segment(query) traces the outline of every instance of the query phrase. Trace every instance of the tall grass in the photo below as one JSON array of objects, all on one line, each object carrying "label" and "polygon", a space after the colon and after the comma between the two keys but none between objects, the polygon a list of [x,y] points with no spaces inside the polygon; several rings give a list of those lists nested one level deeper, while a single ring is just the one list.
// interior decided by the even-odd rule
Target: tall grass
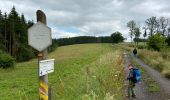
[{"label": "tall grass", "polygon": [[[117,51],[113,52],[110,52],[106,54],[101,56],[95,63],[91,65],[89,73],[90,74],[89,83],[90,91],[97,96],[96,99],[97,100],[106,100],[111,99],[111,100],[115,99],[118,100],[122,100],[122,93],[123,85],[122,87],[123,81],[123,68],[121,64],[122,62],[121,53]],[[88,92],[88,95],[91,95],[91,93],[89,94]]]},{"label": "tall grass", "polygon": [[[114,48],[110,45],[97,45],[98,47],[93,48],[93,46],[90,50],[89,48],[87,54],[83,54],[83,56],[79,56],[79,58],[78,59],[74,59],[68,63],[64,62],[63,64],[59,62],[58,68],[59,66],[58,70],[60,70],[56,76],[54,77],[60,77],[59,81],[58,81],[54,84],[52,84],[53,88],[53,99],[66,100],[111,100],[115,99],[118,100],[122,100],[123,98],[123,94],[122,90],[123,86],[123,73],[121,72],[123,67],[122,66],[122,62],[121,51],[116,50],[116,48]],[[93,55],[97,53],[96,57]],[[60,64],[62,65],[60,69]],[[65,71],[60,71],[63,70]]]},{"label": "tall grass", "polygon": [[[111,46],[111,44],[82,44],[78,45],[63,46],[58,48],[53,52],[48,55],[48,58],[55,58],[55,69],[54,73],[49,74],[49,84],[52,89],[52,96],[53,100],[97,100],[112,100],[114,99],[119,100],[123,100],[122,92],[123,82],[122,63],[121,51],[116,48]],[[38,100],[38,70],[37,59],[34,59],[28,62],[18,63],[15,65],[14,69],[0,69],[0,100]]]},{"label": "tall grass", "polygon": [[[165,54],[165,52],[163,53],[164,52],[160,52],[149,50],[144,49],[142,50],[139,51],[139,56],[138,54],[139,58],[140,58],[146,63],[150,65],[152,67],[160,72],[164,75],[166,76],[164,77],[170,78],[170,62],[168,60],[170,59],[164,56],[168,54]],[[162,55],[163,54],[165,55]]]}]

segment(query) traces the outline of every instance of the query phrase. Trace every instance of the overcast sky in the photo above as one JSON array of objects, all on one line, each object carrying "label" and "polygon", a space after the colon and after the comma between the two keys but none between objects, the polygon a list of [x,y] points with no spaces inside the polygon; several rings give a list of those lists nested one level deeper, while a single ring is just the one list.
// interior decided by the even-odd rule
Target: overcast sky
[{"label": "overcast sky", "polygon": [[87,35],[98,36],[104,36],[109,35],[114,32],[118,31],[122,32],[124,37],[129,37],[128,32],[126,25],[127,22],[133,19],[134,20],[138,23],[141,24],[148,18],[152,16],[161,17],[159,16],[164,16],[170,18],[170,0],[0,0],[0,10],[3,12],[10,12],[11,9],[13,5],[17,8],[15,9],[20,13],[18,14],[24,13],[25,16],[27,20],[32,20],[36,21],[36,15],[35,17],[36,10],[40,9],[46,13],[48,26],[52,28],[52,33],[53,38],[59,38],[77,36]]}]

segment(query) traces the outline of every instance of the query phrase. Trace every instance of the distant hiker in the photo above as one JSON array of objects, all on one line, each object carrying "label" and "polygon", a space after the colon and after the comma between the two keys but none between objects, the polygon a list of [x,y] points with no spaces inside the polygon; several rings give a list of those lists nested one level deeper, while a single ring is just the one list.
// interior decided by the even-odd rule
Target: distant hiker
[{"label": "distant hiker", "polygon": [[137,51],[136,47],[133,51],[133,53],[136,57],[137,53]]},{"label": "distant hiker", "polygon": [[129,81],[128,90],[128,95],[127,95],[130,99],[130,97],[135,98],[136,96],[134,92],[135,84],[136,83],[140,82],[141,79],[140,70],[135,67],[131,64],[128,66],[129,72],[129,76],[128,74],[127,80]]}]

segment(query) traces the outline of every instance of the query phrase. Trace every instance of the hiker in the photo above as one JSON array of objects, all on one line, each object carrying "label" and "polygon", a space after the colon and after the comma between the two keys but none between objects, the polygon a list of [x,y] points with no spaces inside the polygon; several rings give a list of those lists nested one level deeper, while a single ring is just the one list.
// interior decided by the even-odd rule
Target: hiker
[{"label": "hiker", "polygon": [[128,87],[128,91],[127,89],[128,93],[127,97],[130,98],[132,97],[133,98],[137,97],[136,96],[134,92],[135,84],[134,80],[134,76],[133,72],[134,74],[133,70],[134,68],[132,64],[131,63],[128,67],[129,71],[129,75],[128,75],[127,79],[129,82]]},{"label": "hiker", "polygon": [[137,53],[137,51],[136,47],[133,51],[133,53],[136,57]]}]

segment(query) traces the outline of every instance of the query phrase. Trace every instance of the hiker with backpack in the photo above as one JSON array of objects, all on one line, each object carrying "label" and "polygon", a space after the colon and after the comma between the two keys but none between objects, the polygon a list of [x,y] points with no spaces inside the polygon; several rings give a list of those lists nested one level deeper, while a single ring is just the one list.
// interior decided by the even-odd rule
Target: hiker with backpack
[{"label": "hiker with backpack", "polygon": [[137,54],[137,51],[136,46],[134,50],[133,49],[133,53],[136,57]]},{"label": "hiker with backpack", "polygon": [[141,80],[140,70],[131,64],[128,66],[129,71],[129,75],[128,75],[127,79],[129,82],[128,89],[128,93],[127,97],[129,98],[133,97],[131,98],[136,98],[135,91],[134,93],[135,84],[140,82]]}]

